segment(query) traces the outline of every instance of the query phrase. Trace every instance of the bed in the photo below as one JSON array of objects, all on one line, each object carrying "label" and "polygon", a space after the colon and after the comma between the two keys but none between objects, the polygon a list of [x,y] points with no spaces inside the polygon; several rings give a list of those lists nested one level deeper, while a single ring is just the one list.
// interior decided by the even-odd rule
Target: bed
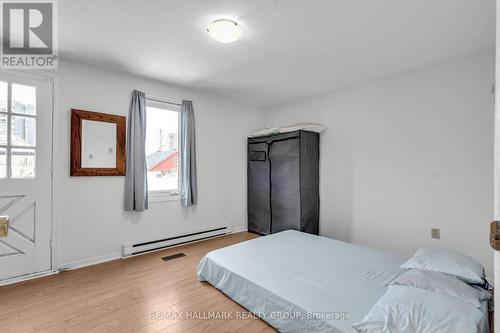
[{"label": "bed", "polygon": [[[294,231],[285,231],[279,233],[251,240],[208,253],[198,264],[198,277],[200,281],[206,281],[247,309],[260,317],[281,332],[331,332],[352,333],[356,332],[350,325],[359,322],[385,292],[389,283],[405,271],[398,267],[407,259],[397,255],[328,238]],[[483,304],[484,314],[483,333],[488,332],[487,311],[487,304]]]}]

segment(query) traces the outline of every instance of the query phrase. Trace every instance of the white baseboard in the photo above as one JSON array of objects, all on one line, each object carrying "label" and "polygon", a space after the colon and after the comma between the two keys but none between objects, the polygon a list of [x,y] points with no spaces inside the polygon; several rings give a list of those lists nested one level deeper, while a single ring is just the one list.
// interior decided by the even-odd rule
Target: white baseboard
[{"label": "white baseboard", "polygon": [[[61,264],[59,266],[59,271],[63,271],[72,270],[85,267],[103,263],[114,260],[121,259],[123,258],[122,253],[118,252],[119,253],[114,253],[101,256],[94,257],[80,260]],[[232,234],[240,232],[246,232],[247,228],[245,227],[237,230],[233,230],[227,234]],[[193,240],[192,243],[198,242],[199,241]],[[204,240],[199,240],[202,241]],[[184,245],[186,244],[181,244]],[[174,247],[176,246],[171,246]]]},{"label": "white baseboard", "polygon": [[237,229],[232,231],[233,235],[235,233],[243,232],[247,232],[248,230],[248,228],[247,227],[243,227],[245,228]]},{"label": "white baseboard", "polygon": [[[51,275],[56,274],[62,271],[72,270],[103,263],[123,258],[121,252],[115,253],[84,259],[66,263],[60,264],[58,270],[53,270],[31,274],[21,276],[5,280],[0,281],[0,286],[6,285],[42,277]],[[232,234],[240,232],[247,232],[247,227],[236,230],[232,230],[229,234],[214,237],[214,238],[223,237]],[[195,243],[204,241],[203,239],[201,240],[194,240],[189,243]],[[173,247],[181,246],[186,244],[181,244],[172,246]],[[157,250],[161,251],[162,249]]]},{"label": "white baseboard", "polygon": [[63,271],[76,269],[94,265],[103,263],[114,260],[121,259],[123,255],[119,252],[117,253],[116,253],[85,259],[71,262],[62,264],[59,265],[59,271]]},{"label": "white baseboard", "polygon": [[40,272],[36,273],[28,274],[8,279],[2,280],[0,282],[0,286],[3,286],[16,283],[25,281],[33,279],[47,276],[57,274],[60,272],[55,270],[50,270],[48,271]]}]

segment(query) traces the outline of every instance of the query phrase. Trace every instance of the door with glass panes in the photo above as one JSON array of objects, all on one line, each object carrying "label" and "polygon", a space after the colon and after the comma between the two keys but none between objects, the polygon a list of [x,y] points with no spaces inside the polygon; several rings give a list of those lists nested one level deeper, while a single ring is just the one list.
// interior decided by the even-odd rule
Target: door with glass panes
[{"label": "door with glass panes", "polygon": [[0,217],[0,277],[0,284],[7,279],[51,270],[51,173],[52,149],[52,81],[16,74],[0,72]]}]

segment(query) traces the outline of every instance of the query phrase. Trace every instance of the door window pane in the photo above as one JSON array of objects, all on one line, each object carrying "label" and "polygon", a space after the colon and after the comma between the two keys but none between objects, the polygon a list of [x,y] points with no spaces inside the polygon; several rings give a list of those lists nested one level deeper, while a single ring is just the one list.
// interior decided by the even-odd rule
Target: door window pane
[{"label": "door window pane", "polygon": [[17,84],[12,84],[12,112],[17,113],[33,115],[37,114],[36,113],[36,87]]},{"label": "door window pane", "polygon": [[7,174],[6,175],[7,169],[6,165],[7,159],[6,160],[7,155],[7,150],[4,148],[0,148],[0,178],[6,178]]},{"label": "door window pane", "polygon": [[1,114],[0,112],[0,145],[7,145],[7,115],[5,114]]},{"label": "door window pane", "polygon": [[11,178],[35,178],[35,150],[29,149],[11,149]]},{"label": "door window pane", "polygon": [[8,90],[8,86],[6,82],[0,82],[0,112],[7,112],[7,104],[8,98],[7,100]]},{"label": "door window pane", "polygon": [[0,178],[35,178],[36,151],[36,87],[32,86],[5,82],[0,81]]},{"label": "door window pane", "polygon": [[12,135],[11,140],[11,146],[35,146],[36,140],[36,120],[33,118],[24,117],[16,116],[12,116],[12,122],[11,131]]}]

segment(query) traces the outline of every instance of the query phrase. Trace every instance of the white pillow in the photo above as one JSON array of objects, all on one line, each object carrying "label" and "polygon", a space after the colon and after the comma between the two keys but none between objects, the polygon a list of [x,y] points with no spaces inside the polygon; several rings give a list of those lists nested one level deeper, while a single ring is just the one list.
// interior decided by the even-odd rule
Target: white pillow
[{"label": "white pillow", "polygon": [[476,284],[480,284],[484,283],[484,269],[482,265],[474,259],[457,251],[425,248],[421,248],[416,252],[414,256],[404,263],[401,268],[426,270],[439,272],[452,275],[457,277],[468,283]]},{"label": "white pillow", "polygon": [[451,297],[441,295],[422,289],[393,285],[372,308],[360,323],[352,325],[358,332],[367,333],[425,333],[478,332],[479,324],[483,316],[480,310],[468,304]]},{"label": "white pillow", "polygon": [[477,289],[469,285],[456,277],[437,272],[412,269],[404,273],[394,280],[391,284],[394,285],[413,287],[427,290],[438,294],[455,298],[471,305],[477,308],[481,308],[481,302],[490,298],[491,296],[489,292],[483,289]]}]

